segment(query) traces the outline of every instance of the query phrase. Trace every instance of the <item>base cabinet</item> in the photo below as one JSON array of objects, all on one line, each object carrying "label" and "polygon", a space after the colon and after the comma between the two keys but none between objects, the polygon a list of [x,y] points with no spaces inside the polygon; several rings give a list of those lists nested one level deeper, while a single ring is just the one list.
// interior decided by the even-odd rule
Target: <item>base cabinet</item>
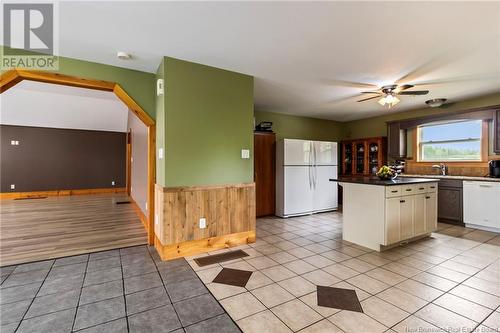
[{"label": "base cabinet", "polygon": [[425,185],[401,186],[392,186],[386,191],[385,208],[385,240],[383,245],[389,245],[433,232],[437,229],[437,199],[436,192],[437,188],[436,183],[432,183]]},{"label": "base cabinet", "polygon": [[390,198],[386,199],[386,212],[385,216],[386,220],[385,230],[386,234],[386,244],[391,244],[396,242],[400,240],[401,230],[400,215],[401,217],[401,205],[399,196],[394,198]]}]

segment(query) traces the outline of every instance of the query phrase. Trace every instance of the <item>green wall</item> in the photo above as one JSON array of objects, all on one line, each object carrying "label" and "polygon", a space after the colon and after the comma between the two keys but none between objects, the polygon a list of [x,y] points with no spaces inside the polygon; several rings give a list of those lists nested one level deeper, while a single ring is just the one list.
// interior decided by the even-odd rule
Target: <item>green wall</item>
[{"label": "green wall", "polygon": [[269,121],[273,122],[273,131],[276,133],[277,139],[287,138],[296,139],[318,140],[327,141],[339,141],[344,135],[343,124],[339,122],[306,117],[295,116],[269,112],[259,111],[254,112],[256,126],[262,121]]},{"label": "green wall", "polygon": [[165,83],[164,106],[165,178],[159,185],[168,186],[184,186],[253,182],[253,158],[241,159],[241,149],[249,149],[253,157],[253,77],[237,73],[167,57],[166,56],[163,63]]},{"label": "green wall", "polygon": [[[165,152],[165,100],[164,95],[157,95],[156,98],[156,184],[165,184],[165,178],[166,158],[159,159],[159,149],[163,149]],[[156,76],[156,80],[160,79],[164,79],[164,60],[163,58],[157,70]]]},{"label": "green wall", "polygon": [[[115,82],[119,84],[154,120],[155,116],[155,74],[108,65],[98,63],[63,57],[59,57],[59,69],[57,73],[91,79],[101,80]],[[24,51],[25,55],[30,52]]]},{"label": "green wall", "polygon": [[478,98],[472,99],[451,104],[438,108],[434,108],[426,107],[403,112],[392,113],[382,116],[369,118],[343,123],[345,131],[345,139],[351,138],[355,139],[360,138],[383,136],[387,136],[387,129],[386,122],[396,120],[415,118],[430,115],[481,107],[496,105],[500,105],[500,93],[496,93]]}]

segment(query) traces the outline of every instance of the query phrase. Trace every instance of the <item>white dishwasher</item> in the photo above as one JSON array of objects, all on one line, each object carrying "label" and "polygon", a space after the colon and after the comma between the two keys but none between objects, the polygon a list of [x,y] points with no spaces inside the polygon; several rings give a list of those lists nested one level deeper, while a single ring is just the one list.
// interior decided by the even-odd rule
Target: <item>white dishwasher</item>
[{"label": "white dishwasher", "polygon": [[481,181],[463,181],[463,194],[464,222],[467,227],[476,228],[496,232],[500,232],[500,183]]}]

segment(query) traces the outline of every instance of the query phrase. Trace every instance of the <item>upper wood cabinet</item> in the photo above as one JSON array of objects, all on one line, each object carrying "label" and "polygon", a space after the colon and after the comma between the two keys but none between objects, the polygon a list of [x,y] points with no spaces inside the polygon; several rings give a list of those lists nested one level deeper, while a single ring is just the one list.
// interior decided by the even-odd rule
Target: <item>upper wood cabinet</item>
[{"label": "upper wood cabinet", "polygon": [[495,153],[500,153],[500,110],[496,110],[494,113],[493,126],[493,149]]},{"label": "upper wood cabinet", "polygon": [[386,149],[387,141],[385,137],[376,137],[363,139],[342,141],[340,144],[341,154],[341,175],[368,175],[376,173],[380,167],[386,163]]},{"label": "upper wood cabinet", "polygon": [[407,141],[406,133],[406,129],[401,129],[399,122],[388,123],[388,154],[390,157],[399,158],[406,157],[406,139]]}]

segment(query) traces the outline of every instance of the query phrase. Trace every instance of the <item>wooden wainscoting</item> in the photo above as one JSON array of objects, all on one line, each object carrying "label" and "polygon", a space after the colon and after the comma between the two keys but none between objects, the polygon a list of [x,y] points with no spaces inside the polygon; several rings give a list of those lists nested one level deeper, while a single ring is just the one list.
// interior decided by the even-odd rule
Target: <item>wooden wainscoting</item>
[{"label": "wooden wainscoting", "polygon": [[[179,187],[170,187],[164,188],[157,185],[155,190],[156,212],[155,230],[156,238],[155,245],[162,258],[166,260],[248,243],[255,242],[256,217],[255,212],[255,183],[246,183],[244,184],[235,184],[211,186]],[[206,228],[199,229],[199,221],[202,217],[206,219]]]}]

